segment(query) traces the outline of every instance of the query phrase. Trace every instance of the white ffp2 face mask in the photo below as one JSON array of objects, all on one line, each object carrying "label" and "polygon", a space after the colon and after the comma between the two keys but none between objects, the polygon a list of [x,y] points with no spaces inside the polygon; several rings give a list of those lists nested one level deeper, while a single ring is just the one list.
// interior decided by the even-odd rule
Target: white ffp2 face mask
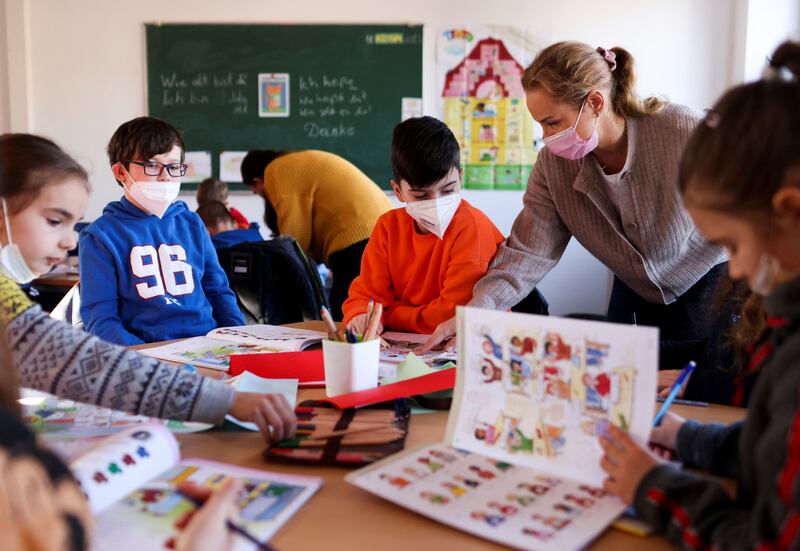
[{"label": "white ffp2 face mask", "polygon": [[12,242],[6,199],[2,198],[2,204],[5,227],[8,244],[4,246],[0,249],[0,272],[11,279],[20,284],[24,284],[28,283],[37,277],[37,274],[30,270],[18,246]]},{"label": "white ffp2 face mask", "polygon": [[123,185],[128,194],[147,212],[161,218],[169,207],[176,199],[180,190],[180,182],[168,181],[135,181],[128,171],[123,167],[128,183],[123,182]]},{"label": "white ffp2 face mask", "polygon": [[453,193],[433,199],[409,202],[406,205],[406,212],[423,228],[442,239],[448,227],[452,220],[461,201],[460,193]]}]

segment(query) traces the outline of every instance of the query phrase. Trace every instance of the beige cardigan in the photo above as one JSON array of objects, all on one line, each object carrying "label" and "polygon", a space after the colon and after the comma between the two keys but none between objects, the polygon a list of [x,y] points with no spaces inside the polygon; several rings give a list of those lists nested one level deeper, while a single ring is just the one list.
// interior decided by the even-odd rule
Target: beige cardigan
[{"label": "beige cardigan", "polygon": [[627,119],[629,169],[620,177],[629,188],[634,211],[621,216],[608,198],[598,164],[591,156],[573,161],[562,159],[543,149],[531,174],[523,200],[524,206],[514,223],[510,235],[500,247],[489,271],[476,285],[470,305],[505,310],[522,300],[556,264],[573,236],[635,292],[651,303],[669,304],[684,293],[715,265],[726,260],[721,248],[711,245],[700,235],[682,204],[676,185],[680,154],[691,132],[701,119],[700,113],[685,106],[670,104],[654,115]]}]

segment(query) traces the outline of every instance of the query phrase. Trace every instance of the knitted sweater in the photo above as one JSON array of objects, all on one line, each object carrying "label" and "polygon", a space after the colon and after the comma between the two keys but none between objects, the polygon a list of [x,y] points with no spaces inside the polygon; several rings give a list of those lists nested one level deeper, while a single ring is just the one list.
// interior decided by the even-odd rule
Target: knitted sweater
[{"label": "knitted sweater", "polygon": [[599,166],[590,156],[574,161],[561,158],[544,149],[531,173],[523,200],[524,206],[514,223],[509,237],[500,247],[489,272],[476,285],[471,305],[502,310],[517,304],[558,262],[571,237],[577,238],[580,243],[640,296],[651,303],[666,304],[673,302],[725,257],[721,248],[710,244],[700,235],[683,206],[676,186],[679,158],[691,132],[700,120],[700,114],[686,107],[670,104],[654,115],[626,119],[628,139],[628,170],[621,175],[620,185],[627,189],[633,209],[622,213],[616,209],[608,197]]},{"label": "knitted sweater", "polygon": [[384,305],[383,324],[388,328],[404,332],[429,333],[440,323],[455,315],[455,307],[469,302],[475,282],[485,273],[503,237],[484,213],[462,200],[442,240],[433,234],[419,234],[412,219],[403,208],[395,209],[381,216],[362,256],[361,273],[351,284],[348,298],[343,305],[345,326],[355,316],[366,312],[370,297]]},{"label": "knitted sweater", "polygon": [[379,216],[392,209],[392,204],[384,192],[352,163],[334,154],[321,151],[305,150],[286,154],[272,161],[267,167],[264,174],[264,194],[274,209],[280,234],[291,236],[318,262],[328,263],[330,255],[358,242],[368,239]]},{"label": "knitted sweater", "polygon": [[69,325],[51,318],[36,305],[31,302],[14,281],[0,275],[0,323],[6,327],[14,365],[18,368],[21,385],[56,395],[60,397],[143,415],[169,419],[221,423],[233,399],[233,389],[222,383],[142,355],[126,348],[103,341]]},{"label": "knitted sweater", "polygon": [[687,421],[680,429],[677,440],[678,457],[685,463],[719,476],[736,477],[738,494],[732,500],[722,489],[718,483],[666,465],[656,467],[646,475],[637,488],[634,505],[637,513],[677,545],[693,549],[797,549],[800,542],[800,422],[800,370],[797,365],[800,354],[800,277],[777,288],[765,301],[771,334],[755,351],[753,359],[766,358],[750,399],[746,421],[727,426]]}]

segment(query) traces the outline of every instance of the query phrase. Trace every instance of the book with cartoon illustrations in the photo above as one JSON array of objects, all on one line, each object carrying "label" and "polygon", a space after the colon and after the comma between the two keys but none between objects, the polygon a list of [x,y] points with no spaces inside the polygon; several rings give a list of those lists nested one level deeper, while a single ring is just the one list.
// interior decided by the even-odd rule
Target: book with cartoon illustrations
[{"label": "book with cartoon illustrations", "polygon": [[230,366],[230,355],[235,354],[250,354],[276,352],[299,351],[320,343],[326,334],[319,331],[268,325],[249,325],[234,327],[224,327],[215,329],[203,336],[190,338],[154,347],[139,350],[141,354],[164,360],[195,365],[227,372]]},{"label": "book with cartoon illustrations", "polygon": [[583,547],[625,510],[625,504],[601,490],[605,476],[599,464],[602,453],[598,440],[610,423],[627,430],[637,442],[647,443],[655,400],[658,355],[658,330],[651,328],[466,308],[457,309],[458,343],[457,382],[444,442],[395,456],[348,475],[349,482],[405,507],[472,534],[523,549],[569,549]]},{"label": "book with cartoon illustrations", "polygon": [[[164,426],[148,422],[117,433],[72,462],[71,468],[89,502],[95,521],[93,548],[120,551],[138,551],[142,549],[174,549],[177,528],[197,508],[194,503],[176,490],[177,485],[185,481],[212,488],[220,487],[229,476],[242,479],[244,489],[239,500],[239,524],[261,541],[266,541],[320,488],[323,479],[315,477],[288,475],[195,459],[180,460],[177,441]],[[235,550],[253,549],[254,545],[241,538],[235,538]]]}]

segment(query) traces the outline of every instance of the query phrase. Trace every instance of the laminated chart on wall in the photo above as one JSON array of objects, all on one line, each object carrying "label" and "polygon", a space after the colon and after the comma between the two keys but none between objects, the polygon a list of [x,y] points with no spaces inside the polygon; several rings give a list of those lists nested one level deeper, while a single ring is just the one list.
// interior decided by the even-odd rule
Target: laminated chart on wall
[{"label": "laminated chart on wall", "polygon": [[536,158],[534,125],[526,106],[520,78],[524,69],[539,49],[538,43],[522,29],[508,26],[461,26],[442,29],[437,35],[437,69],[438,109],[440,116],[453,132],[460,145],[465,187],[472,189],[523,189]]}]

